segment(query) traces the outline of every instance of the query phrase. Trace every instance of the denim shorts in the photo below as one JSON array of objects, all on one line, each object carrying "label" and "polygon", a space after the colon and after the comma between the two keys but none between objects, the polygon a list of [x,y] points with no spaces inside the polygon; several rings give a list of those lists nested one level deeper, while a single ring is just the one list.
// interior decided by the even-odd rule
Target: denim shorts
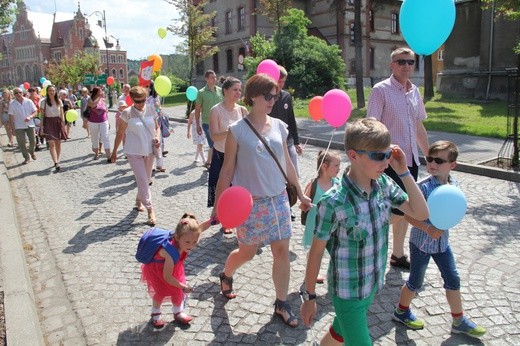
[{"label": "denim shorts", "polygon": [[413,243],[409,243],[411,268],[410,269],[410,274],[406,283],[407,288],[414,292],[421,288],[424,280],[425,273],[431,257],[434,260],[441,274],[444,283],[443,287],[447,290],[460,290],[460,278],[456,267],[456,263],[450,246],[448,245],[446,251],[433,254],[429,254],[422,251],[415,245]]},{"label": "denim shorts", "polygon": [[253,200],[253,207],[249,218],[241,225],[237,227],[237,239],[240,244],[249,245],[258,245],[269,244],[274,241],[289,239],[292,235],[292,229],[288,197],[285,188],[282,193],[273,197],[266,197]]}]

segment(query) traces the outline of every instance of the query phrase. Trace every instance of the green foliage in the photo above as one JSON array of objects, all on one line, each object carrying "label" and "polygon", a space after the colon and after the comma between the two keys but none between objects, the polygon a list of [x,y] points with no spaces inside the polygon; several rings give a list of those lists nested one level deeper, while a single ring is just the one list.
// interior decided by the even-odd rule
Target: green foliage
[{"label": "green foliage", "polygon": [[139,82],[139,78],[136,76],[131,76],[129,80],[129,84],[131,87],[138,86]]},{"label": "green foliage", "polygon": [[185,92],[187,88],[189,85],[187,79],[183,79],[178,77],[174,75],[170,75],[169,77],[171,81],[172,85],[172,92]]},{"label": "green foliage", "polygon": [[276,27],[279,31],[281,28],[281,18],[287,14],[287,12],[291,7],[291,2],[284,0],[259,0],[258,13],[262,15],[266,16],[271,23],[275,24]]},{"label": "green foliage", "polygon": [[[497,16],[502,16],[507,19],[512,21],[516,21],[520,20],[520,0],[482,0],[482,7],[485,9],[491,9],[494,4]],[[515,54],[520,55],[520,35],[517,39],[516,45],[512,48]]]},{"label": "green foliage", "polygon": [[342,88],[344,84],[344,75],[346,67],[341,57],[339,47],[335,45],[330,46],[322,39],[307,35],[307,27],[310,23],[309,19],[305,17],[304,12],[297,9],[289,9],[286,16],[281,18],[281,30],[276,30],[272,39],[268,40],[258,33],[251,38],[251,45],[254,56],[246,58],[244,62],[248,72],[247,78],[256,72],[256,68],[261,61],[268,58],[275,60],[286,68],[289,74],[286,86],[295,89],[295,97],[306,97],[321,94],[333,88]]},{"label": "green foliage", "polygon": [[4,29],[7,29],[15,20],[16,10],[17,6],[16,8],[17,1],[15,0],[0,0],[0,33],[2,33]]},{"label": "green foliage", "polygon": [[101,67],[99,60],[99,56],[96,54],[91,54],[81,51],[76,53],[71,57],[66,57],[59,61],[51,61],[51,62],[45,72],[45,75],[47,79],[52,81],[56,85],[65,85],[70,84],[74,86],[82,82],[85,74],[97,74]]}]

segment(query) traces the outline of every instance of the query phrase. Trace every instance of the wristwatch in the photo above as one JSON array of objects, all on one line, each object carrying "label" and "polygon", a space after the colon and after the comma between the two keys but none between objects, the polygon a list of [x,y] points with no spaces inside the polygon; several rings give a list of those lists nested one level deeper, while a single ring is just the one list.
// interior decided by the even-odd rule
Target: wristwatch
[{"label": "wristwatch", "polygon": [[314,293],[310,293],[306,291],[301,291],[300,294],[302,301],[308,301],[316,299],[317,295]]}]

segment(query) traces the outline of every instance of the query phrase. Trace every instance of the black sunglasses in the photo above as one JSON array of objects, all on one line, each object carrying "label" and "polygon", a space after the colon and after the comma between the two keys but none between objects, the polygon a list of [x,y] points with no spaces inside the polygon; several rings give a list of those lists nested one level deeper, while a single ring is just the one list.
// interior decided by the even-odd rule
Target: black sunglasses
[{"label": "black sunglasses", "polygon": [[22,91],[15,91],[12,93],[17,94],[22,94]]},{"label": "black sunglasses", "polygon": [[396,61],[398,65],[403,66],[406,64],[410,65],[411,66],[415,64],[415,60],[411,59],[399,59],[394,61],[395,63]]},{"label": "black sunglasses", "polygon": [[443,164],[449,161],[439,158],[435,158],[431,156],[426,156],[426,158],[425,158],[428,163],[435,162],[435,163],[441,165],[439,164]]},{"label": "black sunglasses", "polygon": [[278,94],[274,94],[274,95],[270,93],[266,93],[262,94],[264,97],[265,101],[269,102],[270,101],[274,99],[275,101],[277,100],[279,96]]},{"label": "black sunglasses", "polygon": [[366,154],[371,160],[381,162],[379,161],[387,160],[391,157],[392,153],[392,151],[391,150],[387,152],[371,151],[357,150],[353,150],[356,152],[360,154]]},{"label": "black sunglasses", "polygon": [[139,100],[134,100],[132,101],[136,104],[141,104],[145,102],[146,100],[147,99],[143,99]]}]

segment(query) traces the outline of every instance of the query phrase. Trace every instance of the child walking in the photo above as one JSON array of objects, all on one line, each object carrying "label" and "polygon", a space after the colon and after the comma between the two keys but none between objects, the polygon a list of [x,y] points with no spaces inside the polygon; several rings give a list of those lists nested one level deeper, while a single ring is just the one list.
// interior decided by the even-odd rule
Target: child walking
[{"label": "child walking", "polygon": [[[407,221],[413,226],[409,240],[411,269],[408,279],[402,288],[399,303],[394,312],[393,319],[412,329],[422,329],[424,325],[424,320],[416,318],[410,308],[410,304],[415,296],[417,290],[421,288],[430,259],[433,258],[443,278],[446,297],[453,317],[452,332],[466,334],[473,337],[479,337],[485,334],[486,330],[482,327],[478,326],[465,316],[463,312],[460,290],[460,281],[453,253],[449,244],[449,230],[441,230],[432,225],[429,220],[421,221],[405,215]],[[420,189],[426,199],[434,189],[442,185],[447,184],[458,186],[458,182],[450,174],[451,170],[455,168],[458,155],[458,150],[455,144],[449,141],[437,141],[430,146],[426,159],[428,172],[432,175],[418,183]]]},{"label": "child walking", "polygon": [[[336,315],[329,331],[322,340],[322,344],[372,345],[367,320],[367,312],[376,293],[383,286],[388,255],[388,233],[392,206],[417,219],[425,219],[429,216],[426,202],[407,167],[405,153],[397,146],[391,147],[390,134],[385,126],[373,118],[364,118],[347,125],[345,136],[345,148],[350,164],[343,176],[340,185],[327,191],[319,201],[316,219],[315,235],[309,252],[305,278],[305,291],[301,292],[302,301],[301,314],[305,325],[309,327],[316,313],[316,300],[315,285],[325,247],[331,256],[327,275],[328,290]],[[391,179],[382,172],[390,165],[400,176],[408,192],[407,194]]]},{"label": "child walking", "polygon": [[195,158],[194,160],[197,164],[199,155],[201,156],[202,163],[206,162],[205,156],[204,154],[203,147],[206,142],[206,137],[203,131],[199,136],[196,126],[194,126],[195,116],[195,111],[193,110],[190,114],[188,119],[187,130],[187,138],[193,137],[193,144],[197,145]]},{"label": "child walking", "polygon": [[[318,154],[317,161],[317,166],[318,176],[310,181],[306,187],[304,193],[312,200],[312,204],[316,205],[324,193],[334,186],[339,185],[340,180],[337,177],[340,169],[341,159],[339,154],[321,150]],[[307,212],[302,211],[302,223],[305,227],[304,231],[304,235],[302,239],[302,244],[305,250],[309,250],[314,234],[316,212],[317,208],[313,207]],[[315,282],[320,283],[324,283],[324,277],[319,274]]]},{"label": "child walking", "polygon": [[188,324],[192,321],[192,317],[183,312],[186,294],[192,292],[193,288],[186,283],[184,266],[184,262],[188,254],[197,244],[200,234],[211,226],[212,220],[208,220],[199,224],[194,215],[190,213],[185,213],[177,225],[174,235],[171,241],[172,245],[177,249],[180,255],[177,264],[163,247],[157,251],[152,262],[141,266],[142,273],[141,277],[142,281],[147,283],[149,295],[152,297],[153,303],[151,318],[152,325],[156,328],[163,328],[164,322],[161,318],[161,306],[164,299],[170,298],[173,305],[172,310],[174,316],[174,320],[182,324]]}]

